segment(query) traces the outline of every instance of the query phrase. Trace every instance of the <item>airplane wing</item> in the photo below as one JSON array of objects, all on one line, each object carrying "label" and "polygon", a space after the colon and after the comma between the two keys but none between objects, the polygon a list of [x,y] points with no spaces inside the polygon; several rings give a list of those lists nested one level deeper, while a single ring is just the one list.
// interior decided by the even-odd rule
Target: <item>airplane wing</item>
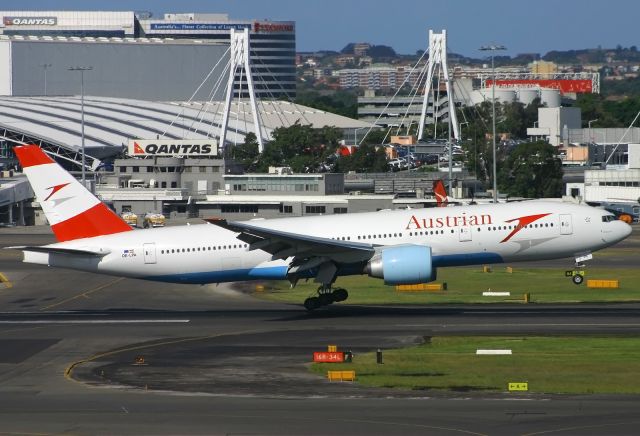
[{"label": "airplane wing", "polygon": [[375,252],[375,247],[370,244],[315,237],[302,234],[276,230],[242,222],[229,222],[224,219],[213,218],[204,220],[210,223],[238,233],[238,239],[249,244],[249,250],[260,249],[271,254],[273,260],[293,257],[292,267],[298,272],[314,267],[326,262],[341,263],[354,263],[368,261]]},{"label": "airplane wing", "polygon": [[57,247],[37,246],[13,246],[11,247],[5,247],[5,249],[13,249],[25,251],[37,252],[41,253],[62,254],[82,256],[91,257],[103,257],[112,251],[105,249],[78,249]]}]

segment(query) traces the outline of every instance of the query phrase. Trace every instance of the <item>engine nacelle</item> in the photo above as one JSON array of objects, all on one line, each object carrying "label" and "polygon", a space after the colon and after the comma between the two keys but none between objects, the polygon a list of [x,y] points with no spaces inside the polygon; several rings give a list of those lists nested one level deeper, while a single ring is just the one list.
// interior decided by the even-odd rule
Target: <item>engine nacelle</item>
[{"label": "engine nacelle", "polygon": [[383,248],[380,252],[373,256],[366,266],[365,271],[369,276],[384,279],[385,284],[395,285],[396,284],[416,284],[429,282],[436,280],[436,270],[432,264],[432,255],[431,248],[427,246],[411,245],[402,245]]}]

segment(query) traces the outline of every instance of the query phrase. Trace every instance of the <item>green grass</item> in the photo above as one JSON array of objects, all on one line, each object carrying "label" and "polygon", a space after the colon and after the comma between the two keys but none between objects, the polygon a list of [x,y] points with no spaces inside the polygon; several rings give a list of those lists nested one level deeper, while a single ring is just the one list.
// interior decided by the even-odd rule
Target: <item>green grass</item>
[{"label": "green grass", "polygon": [[[415,390],[439,389],[459,391],[482,391],[491,392],[506,391],[509,382],[528,382],[530,393],[561,393],[580,394],[603,393],[636,394],[640,392],[640,338],[620,337],[581,337],[433,337],[429,343],[409,348],[383,351],[383,365],[377,365],[375,353],[355,355],[352,364],[311,364],[311,371],[325,376],[328,370],[350,369],[356,371],[357,382],[365,386],[397,388]],[[513,355],[475,355],[477,348],[490,349],[512,349]]]},{"label": "green grass", "polygon": [[[516,264],[513,273],[506,273],[506,266],[492,266],[492,273],[483,273],[481,266],[465,267],[443,268],[438,271],[438,282],[446,282],[449,290],[440,292],[396,292],[394,286],[385,286],[382,280],[361,276],[340,277],[334,286],[346,288],[349,292],[349,299],[342,304],[412,304],[522,302],[524,293],[530,293],[531,301],[535,303],[548,303],[634,301],[640,301],[640,270],[632,268],[618,269],[588,268],[585,279],[619,279],[620,289],[589,289],[585,283],[579,286],[574,285],[570,279],[564,276],[564,269],[519,269]],[[307,297],[314,294],[318,286],[310,280],[299,283],[296,288],[290,290],[288,282],[276,282],[268,284],[265,291],[255,293],[264,298],[280,301],[300,303]],[[487,290],[512,292],[510,297],[483,297],[482,292]]]}]

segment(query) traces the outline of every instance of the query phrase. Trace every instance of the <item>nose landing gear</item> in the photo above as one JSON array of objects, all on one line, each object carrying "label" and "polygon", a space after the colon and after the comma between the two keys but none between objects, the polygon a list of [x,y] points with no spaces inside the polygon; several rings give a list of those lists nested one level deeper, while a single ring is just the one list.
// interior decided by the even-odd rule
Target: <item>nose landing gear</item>
[{"label": "nose landing gear", "polygon": [[585,271],[583,270],[569,270],[565,272],[565,276],[570,277],[574,284],[578,285],[583,284]]},{"label": "nose landing gear", "polygon": [[584,270],[585,266],[584,261],[591,260],[594,256],[590,253],[589,253],[582,256],[576,257],[575,261],[574,270],[569,270],[565,272],[565,277],[571,277],[573,284],[579,285],[584,282],[584,278],[585,272]]}]

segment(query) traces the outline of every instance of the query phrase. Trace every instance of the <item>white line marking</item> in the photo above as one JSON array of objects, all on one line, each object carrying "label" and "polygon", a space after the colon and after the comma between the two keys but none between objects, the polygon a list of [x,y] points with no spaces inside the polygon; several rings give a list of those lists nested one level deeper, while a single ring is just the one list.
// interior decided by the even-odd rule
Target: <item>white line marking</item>
[{"label": "white line marking", "polygon": [[159,323],[189,323],[190,319],[169,319],[165,320],[159,319],[151,319],[149,320],[17,320],[13,321],[7,320],[0,320],[0,324],[136,324]]},{"label": "white line marking", "polygon": [[507,324],[503,323],[497,324],[488,324],[484,323],[480,324],[441,324],[396,324],[395,327],[479,327],[477,326],[486,327],[540,327],[544,326],[555,327],[564,326],[579,327],[583,327],[587,326],[592,327],[640,327],[640,323],[606,323],[602,324],[592,323],[517,323]]}]

